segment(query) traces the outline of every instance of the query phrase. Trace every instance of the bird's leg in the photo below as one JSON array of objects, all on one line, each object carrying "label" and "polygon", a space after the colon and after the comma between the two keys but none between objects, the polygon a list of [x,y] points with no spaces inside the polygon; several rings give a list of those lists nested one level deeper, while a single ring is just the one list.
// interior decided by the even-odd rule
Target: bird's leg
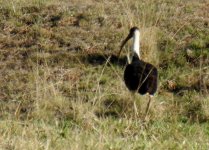
[{"label": "bird's leg", "polygon": [[132,96],[134,104],[134,108],[135,118],[139,117],[138,116],[138,109],[136,103],[136,98],[135,93],[132,93]]},{"label": "bird's leg", "polygon": [[136,119],[138,116],[138,110],[136,105],[136,101],[134,99],[134,105],[135,117]]},{"label": "bird's leg", "polygon": [[145,120],[147,116],[150,108],[151,101],[153,96],[152,95],[148,95],[149,100],[147,105],[145,115]]}]

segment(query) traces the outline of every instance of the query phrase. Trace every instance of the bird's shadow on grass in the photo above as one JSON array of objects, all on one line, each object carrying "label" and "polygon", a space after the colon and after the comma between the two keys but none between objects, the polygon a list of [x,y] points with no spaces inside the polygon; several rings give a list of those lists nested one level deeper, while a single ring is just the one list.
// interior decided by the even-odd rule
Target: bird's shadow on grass
[{"label": "bird's shadow on grass", "polygon": [[102,54],[90,54],[86,56],[84,57],[86,58],[84,58],[87,63],[94,65],[101,65],[106,63],[111,64],[117,65],[120,66],[125,66],[127,64],[127,60],[126,56],[122,56],[118,57],[114,55]]}]

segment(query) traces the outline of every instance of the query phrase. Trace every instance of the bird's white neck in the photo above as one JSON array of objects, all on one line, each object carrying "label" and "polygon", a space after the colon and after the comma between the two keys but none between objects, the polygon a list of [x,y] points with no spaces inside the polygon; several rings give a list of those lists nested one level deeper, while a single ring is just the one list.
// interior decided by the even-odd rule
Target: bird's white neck
[{"label": "bird's white neck", "polygon": [[132,49],[133,53],[136,53],[140,59],[140,34],[139,30],[135,30],[133,37],[133,44]]}]

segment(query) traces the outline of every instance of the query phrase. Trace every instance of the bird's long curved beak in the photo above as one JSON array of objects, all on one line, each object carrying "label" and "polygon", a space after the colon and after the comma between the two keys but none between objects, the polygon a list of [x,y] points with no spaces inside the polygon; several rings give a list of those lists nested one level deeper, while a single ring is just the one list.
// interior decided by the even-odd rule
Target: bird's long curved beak
[{"label": "bird's long curved beak", "polygon": [[119,57],[121,52],[124,46],[131,37],[132,39],[132,36],[129,32],[129,35],[125,38],[127,39],[123,40],[122,44],[121,42],[120,50],[118,54],[118,59]]}]

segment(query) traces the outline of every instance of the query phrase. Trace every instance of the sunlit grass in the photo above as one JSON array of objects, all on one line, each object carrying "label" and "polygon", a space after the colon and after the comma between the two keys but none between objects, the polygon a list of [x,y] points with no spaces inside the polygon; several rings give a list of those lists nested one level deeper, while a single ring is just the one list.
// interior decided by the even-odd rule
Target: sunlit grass
[{"label": "sunlit grass", "polygon": [[[209,101],[208,97],[209,81],[208,25],[207,2],[162,0],[158,2],[152,0],[130,1],[97,1],[93,0],[77,1],[34,0],[32,1],[20,0],[10,1],[0,1],[0,61],[0,116],[1,120],[0,127],[0,149],[109,149],[208,149],[209,128],[208,124],[209,116]],[[118,53],[120,43],[126,36],[131,26],[138,26],[141,32],[141,47],[142,59],[155,65],[159,71],[159,83],[158,90],[153,100],[147,122],[143,119],[148,96],[134,95],[128,91],[123,81],[125,49],[118,62],[113,57]],[[139,115],[135,115],[133,102],[136,101]],[[127,52],[130,45],[125,47]]]}]

